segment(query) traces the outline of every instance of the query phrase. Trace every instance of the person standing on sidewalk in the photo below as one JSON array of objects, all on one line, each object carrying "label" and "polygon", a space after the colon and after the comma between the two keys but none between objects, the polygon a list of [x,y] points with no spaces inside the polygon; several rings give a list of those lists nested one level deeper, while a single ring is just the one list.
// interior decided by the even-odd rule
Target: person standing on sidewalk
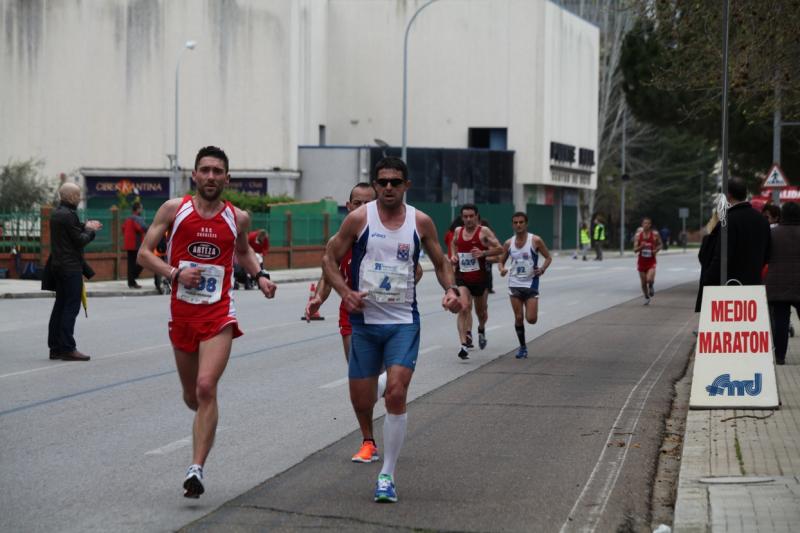
[{"label": "person standing on sidewalk", "polygon": [[464,360],[469,358],[467,349],[472,347],[472,336],[470,327],[473,302],[478,321],[479,348],[483,350],[487,344],[485,326],[488,320],[488,290],[487,273],[485,265],[487,257],[494,257],[503,254],[502,246],[489,228],[480,224],[477,206],[473,204],[464,204],[461,209],[461,215],[463,226],[456,228],[450,247],[449,257],[456,270],[456,284],[459,288],[461,299],[467,303],[458,315],[457,322],[460,345],[458,357]]},{"label": "person standing on sidewalk", "polygon": [[582,222],[580,226],[579,235],[579,250],[573,254],[573,259],[577,260],[579,251],[583,261],[587,261],[587,254],[591,244],[591,240],[587,226],[586,222]]},{"label": "person standing on sidewalk", "polygon": [[[747,195],[746,183],[740,178],[733,178],[729,181],[727,201],[731,204],[726,213],[727,223],[727,280],[736,280],[744,285],[762,285],[762,270],[769,256],[770,246],[770,229],[768,221],[746,201]],[[716,239],[714,243],[714,249],[710,251],[711,255],[709,266],[703,273],[704,278],[702,285],[707,286],[720,285],[721,239]]]},{"label": "person standing on sidewalk", "polygon": [[596,255],[597,256],[593,259],[597,261],[602,261],[603,257],[603,248],[606,238],[605,227],[599,215],[595,217],[592,233],[592,240]]},{"label": "person standing on sidewalk", "polygon": [[[408,389],[417,362],[420,338],[420,316],[417,308],[415,272],[422,247],[435,267],[437,279],[444,290],[441,304],[446,310],[456,313],[462,308],[450,264],[442,254],[435,225],[429,216],[404,202],[404,196],[411,184],[406,164],[397,157],[385,157],[376,164],[373,175],[373,184],[377,193],[377,200],[360,207],[347,215],[338,231],[328,242],[322,262],[324,277],[341,297],[350,315],[352,333],[349,362],[350,396],[355,411],[371,411],[376,401],[377,378],[383,366],[387,372],[387,387],[384,395],[387,414],[384,423],[384,460],[375,488],[374,501],[381,503],[397,502],[397,494],[394,480],[395,468],[406,434]],[[351,283],[346,282],[339,269],[341,261],[352,248]]]},{"label": "person standing on sidewalk", "polygon": [[[185,498],[198,498],[203,492],[203,468],[214,441],[218,419],[217,386],[229,359],[233,339],[241,336],[232,295],[233,257],[255,278],[259,288],[268,299],[274,297],[276,287],[266,271],[260,269],[254,252],[247,241],[250,218],[246,212],[221,199],[221,195],[230,178],[228,157],[220,148],[208,146],[199,150],[191,176],[197,188],[195,194],[169,200],[160,207],[144,239],[138,258],[139,264],[172,280],[169,332],[186,405],[195,412],[193,428],[193,461],[187,471],[183,485]],[[163,262],[152,251],[166,230],[169,230],[168,263]]]},{"label": "person standing on sidewalk", "polygon": [[87,361],[91,358],[77,350],[74,335],[74,328],[77,315],[80,309],[84,274],[90,279],[94,273],[85,261],[83,250],[95,237],[95,232],[103,228],[98,220],[91,220],[81,224],[77,214],[77,209],[81,196],[80,187],[74,183],[69,182],[63,184],[58,191],[60,202],[50,216],[51,255],[48,260],[48,277],[54,288],[56,295],[49,322],[48,333],[49,358],[70,361]]},{"label": "person standing on sidewalk", "polygon": [[654,295],[654,285],[656,269],[656,255],[661,249],[662,243],[659,233],[652,228],[652,219],[649,217],[644,217],[642,221],[642,231],[637,233],[635,238],[634,253],[637,254],[637,268],[639,275],[641,287],[645,300],[644,305],[649,305],[651,299]]},{"label": "person standing on sidewalk", "polygon": [[129,288],[136,289],[141,289],[141,285],[138,284],[136,280],[142,271],[142,267],[137,263],[137,255],[144,236],[147,230],[147,226],[142,215],[142,204],[138,201],[133,203],[131,208],[132,213],[125,221],[122,227],[124,248],[127,254],[127,283]]},{"label": "person standing on sidewalk", "polygon": [[[525,336],[524,322],[535,324],[538,318],[539,279],[545,272],[553,260],[543,240],[539,236],[528,232],[528,216],[523,212],[517,212],[512,215],[512,224],[514,235],[505,242],[503,246],[504,251],[499,262],[500,275],[504,276],[510,272],[508,280],[510,301],[515,319],[514,327],[520,344],[516,358],[527,358],[528,354]],[[539,254],[544,258],[544,263],[539,266]],[[505,265],[510,257],[510,271]]]},{"label": "person standing on sidewalk", "polygon": [[795,308],[800,314],[800,204],[789,202],[782,204],[780,215],[780,223],[771,230],[771,249],[768,263],[769,267],[766,277],[766,290],[773,323],[775,358],[778,365],[785,364],[788,343],[791,307]]}]

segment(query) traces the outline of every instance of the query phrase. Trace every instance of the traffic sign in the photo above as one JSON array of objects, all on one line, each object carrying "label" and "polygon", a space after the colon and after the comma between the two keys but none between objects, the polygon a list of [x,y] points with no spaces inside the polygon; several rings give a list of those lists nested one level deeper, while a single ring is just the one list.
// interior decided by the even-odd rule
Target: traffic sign
[{"label": "traffic sign", "polygon": [[787,183],[785,176],[779,165],[776,162],[770,169],[767,174],[766,179],[762,187],[772,188],[776,188],[785,187]]},{"label": "traffic sign", "polygon": [[689,217],[689,208],[681,207],[683,208],[679,208],[679,218],[685,219]]}]

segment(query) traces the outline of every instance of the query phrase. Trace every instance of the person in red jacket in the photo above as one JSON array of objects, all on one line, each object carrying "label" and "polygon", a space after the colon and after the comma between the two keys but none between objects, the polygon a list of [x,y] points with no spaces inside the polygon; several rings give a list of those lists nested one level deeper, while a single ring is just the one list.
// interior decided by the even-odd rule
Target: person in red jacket
[{"label": "person in red jacket", "polygon": [[147,226],[142,215],[142,204],[136,201],[132,206],[132,214],[125,221],[122,228],[123,236],[123,247],[127,254],[127,277],[128,287],[134,289],[140,289],[141,287],[136,281],[143,269],[137,263],[137,254],[143,238],[147,230]]},{"label": "person in red jacket", "polygon": [[270,246],[269,235],[267,231],[263,229],[259,229],[259,230],[248,232],[248,242],[251,247],[256,253],[261,255],[263,260],[269,250]]}]

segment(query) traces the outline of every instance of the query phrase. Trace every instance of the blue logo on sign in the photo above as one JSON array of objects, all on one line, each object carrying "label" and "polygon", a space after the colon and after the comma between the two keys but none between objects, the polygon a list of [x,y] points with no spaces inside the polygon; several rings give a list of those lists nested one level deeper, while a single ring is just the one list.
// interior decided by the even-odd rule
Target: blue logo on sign
[{"label": "blue logo on sign", "polygon": [[756,396],[760,394],[762,389],[762,373],[755,373],[754,380],[730,380],[730,374],[724,374],[717,377],[710,385],[705,387],[710,396],[722,396],[726,394],[729,396]]}]

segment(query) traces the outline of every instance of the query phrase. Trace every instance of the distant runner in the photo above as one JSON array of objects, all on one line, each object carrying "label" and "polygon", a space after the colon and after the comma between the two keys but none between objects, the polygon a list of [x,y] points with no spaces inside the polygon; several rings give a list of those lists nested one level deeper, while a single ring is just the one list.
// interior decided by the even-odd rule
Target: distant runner
[{"label": "distant runner", "polygon": [[[527,358],[528,354],[525,337],[524,320],[531,324],[536,324],[538,316],[539,279],[545,272],[553,260],[543,240],[537,235],[528,233],[528,219],[526,214],[522,212],[517,212],[512,215],[512,223],[514,236],[506,241],[503,246],[504,251],[500,263],[500,273],[502,277],[509,273],[509,296],[515,319],[515,329],[519,343],[519,348],[515,358]],[[539,254],[545,259],[543,264],[539,266]],[[510,258],[510,268],[506,268],[506,263]]]},{"label": "distant runner", "polygon": [[473,204],[465,204],[461,209],[462,226],[456,228],[450,247],[449,255],[456,270],[456,283],[459,288],[461,299],[467,303],[458,315],[457,325],[461,346],[457,356],[462,359],[469,359],[468,349],[473,347],[470,327],[473,302],[478,320],[479,347],[482,351],[487,345],[485,329],[488,318],[488,291],[487,270],[485,264],[487,257],[500,256],[503,252],[502,246],[489,228],[478,223],[478,208]]},{"label": "distant runner", "polygon": [[656,271],[656,255],[661,248],[662,242],[660,237],[657,231],[652,230],[652,221],[650,217],[644,217],[642,221],[642,231],[638,233],[635,243],[634,252],[638,254],[637,263],[637,269],[639,273],[641,287],[645,300],[644,305],[649,305],[651,299],[654,295],[654,283]]}]

